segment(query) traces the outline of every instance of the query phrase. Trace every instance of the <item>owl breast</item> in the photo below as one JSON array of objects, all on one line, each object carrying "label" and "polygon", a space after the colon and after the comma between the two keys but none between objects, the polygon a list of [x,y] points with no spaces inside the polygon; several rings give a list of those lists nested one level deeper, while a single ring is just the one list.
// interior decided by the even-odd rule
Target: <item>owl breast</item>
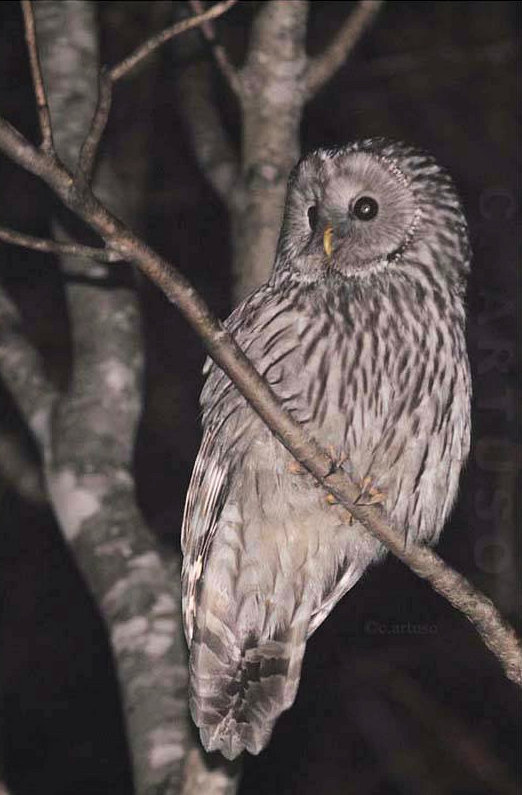
[{"label": "owl breast", "polygon": [[[264,301],[262,312],[253,311],[250,326],[242,323],[236,338],[291,414],[308,429],[358,483],[369,477],[374,488],[384,495],[384,505],[400,532],[409,540],[432,542],[437,538],[455,497],[460,469],[469,447],[469,378],[462,331],[452,316],[451,325],[436,311],[431,318],[423,306],[407,314],[407,322],[397,310],[400,303],[397,287],[382,279],[362,290],[329,289],[326,284],[271,302]],[[258,529],[257,515],[262,515],[271,527],[277,527],[283,515],[313,517],[310,549],[339,538],[340,550],[331,557],[348,561],[353,547],[365,547],[369,556],[383,552],[359,525],[346,526],[346,513],[329,505],[311,477],[297,472],[291,457],[238,394],[236,410],[229,414],[226,445],[238,465],[238,491],[236,507],[251,512],[252,523]],[[245,495],[250,495],[251,506],[245,507]],[[251,488],[245,488],[247,478],[252,478]],[[284,544],[289,540],[282,530]]]}]

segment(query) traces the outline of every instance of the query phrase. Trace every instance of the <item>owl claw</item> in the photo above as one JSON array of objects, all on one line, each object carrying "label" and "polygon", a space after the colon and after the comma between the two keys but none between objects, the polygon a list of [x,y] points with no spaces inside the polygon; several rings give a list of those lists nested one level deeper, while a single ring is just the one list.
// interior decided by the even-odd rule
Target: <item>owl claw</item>
[{"label": "owl claw", "polygon": [[361,491],[355,502],[357,505],[370,505],[383,504],[386,498],[386,494],[380,491],[371,485],[371,478],[367,476],[360,482]]},{"label": "owl claw", "polygon": [[288,470],[291,474],[298,475],[302,475],[306,474],[306,470],[295,460],[292,460],[288,465]]},{"label": "owl claw", "polygon": [[326,447],[327,452],[337,468],[342,467],[347,460],[347,456],[344,454],[339,455],[334,445],[331,444]]},{"label": "owl claw", "polygon": [[[336,505],[340,504],[334,494],[328,493],[326,496],[326,500],[329,505]],[[348,514],[348,522],[349,526],[352,526],[355,520],[352,514],[346,509],[346,513]]]}]

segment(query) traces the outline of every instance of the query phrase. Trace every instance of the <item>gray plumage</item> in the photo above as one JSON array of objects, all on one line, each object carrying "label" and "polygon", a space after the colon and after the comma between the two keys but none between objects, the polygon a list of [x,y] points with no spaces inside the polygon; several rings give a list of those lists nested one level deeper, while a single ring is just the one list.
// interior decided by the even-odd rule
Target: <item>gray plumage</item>
[{"label": "gray plumage", "polygon": [[[366,478],[384,495],[384,507],[407,542],[435,543],[454,501],[460,472],[469,448],[470,380],[465,346],[463,294],[469,263],[469,247],[465,220],[451,180],[430,156],[404,145],[373,138],[333,150],[317,150],[301,160],[291,174],[274,269],[270,280],[244,301],[228,318],[226,326],[289,411],[328,449],[356,483]],[[205,747],[232,759],[245,749],[256,754],[268,743],[276,718],[294,702],[306,641],[345,593],[357,582],[369,564],[384,557],[384,547],[358,524],[349,524],[341,507],[328,504],[325,493],[308,474],[296,472],[290,456],[218,368],[208,362],[202,398],[204,435],[188,493],[182,534],[184,619],[190,654],[190,707]]]}]

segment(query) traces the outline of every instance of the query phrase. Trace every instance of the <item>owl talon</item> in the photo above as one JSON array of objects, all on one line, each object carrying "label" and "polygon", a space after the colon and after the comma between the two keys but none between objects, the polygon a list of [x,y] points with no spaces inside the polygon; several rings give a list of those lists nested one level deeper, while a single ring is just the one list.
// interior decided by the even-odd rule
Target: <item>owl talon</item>
[{"label": "owl talon", "polygon": [[326,449],[329,455],[333,461],[336,467],[342,467],[347,460],[347,456],[344,454],[338,455],[338,454],[334,445],[327,445]]},{"label": "owl talon", "polygon": [[355,502],[357,505],[370,505],[383,504],[386,498],[386,494],[380,491],[371,485],[371,478],[367,476],[360,482],[361,491]]},{"label": "owl talon", "polygon": [[291,474],[298,475],[302,475],[306,474],[306,470],[295,460],[292,460],[288,465],[288,470]]},{"label": "owl talon", "polygon": [[[329,505],[336,505],[340,504],[336,497],[333,494],[329,493],[326,496],[326,501],[327,501]],[[350,512],[346,510],[346,512],[348,515],[348,521],[349,527],[353,525],[355,520],[353,516]]]}]

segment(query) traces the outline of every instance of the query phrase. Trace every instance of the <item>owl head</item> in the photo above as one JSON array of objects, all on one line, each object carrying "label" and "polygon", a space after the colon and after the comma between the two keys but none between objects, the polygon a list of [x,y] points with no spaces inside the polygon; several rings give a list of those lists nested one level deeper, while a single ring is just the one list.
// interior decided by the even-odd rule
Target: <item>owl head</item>
[{"label": "owl head", "polygon": [[439,265],[455,278],[466,273],[470,261],[466,225],[460,202],[450,177],[431,156],[407,145],[382,139],[369,139],[334,149],[317,149],[302,158],[290,175],[283,222],[278,247],[275,271],[291,271],[295,278],[312,281],[332,275],[359,279],[374,273],[399,271],[405,263],[420,261],[439,268],[433,255],[435,250],[446,257]]}]

